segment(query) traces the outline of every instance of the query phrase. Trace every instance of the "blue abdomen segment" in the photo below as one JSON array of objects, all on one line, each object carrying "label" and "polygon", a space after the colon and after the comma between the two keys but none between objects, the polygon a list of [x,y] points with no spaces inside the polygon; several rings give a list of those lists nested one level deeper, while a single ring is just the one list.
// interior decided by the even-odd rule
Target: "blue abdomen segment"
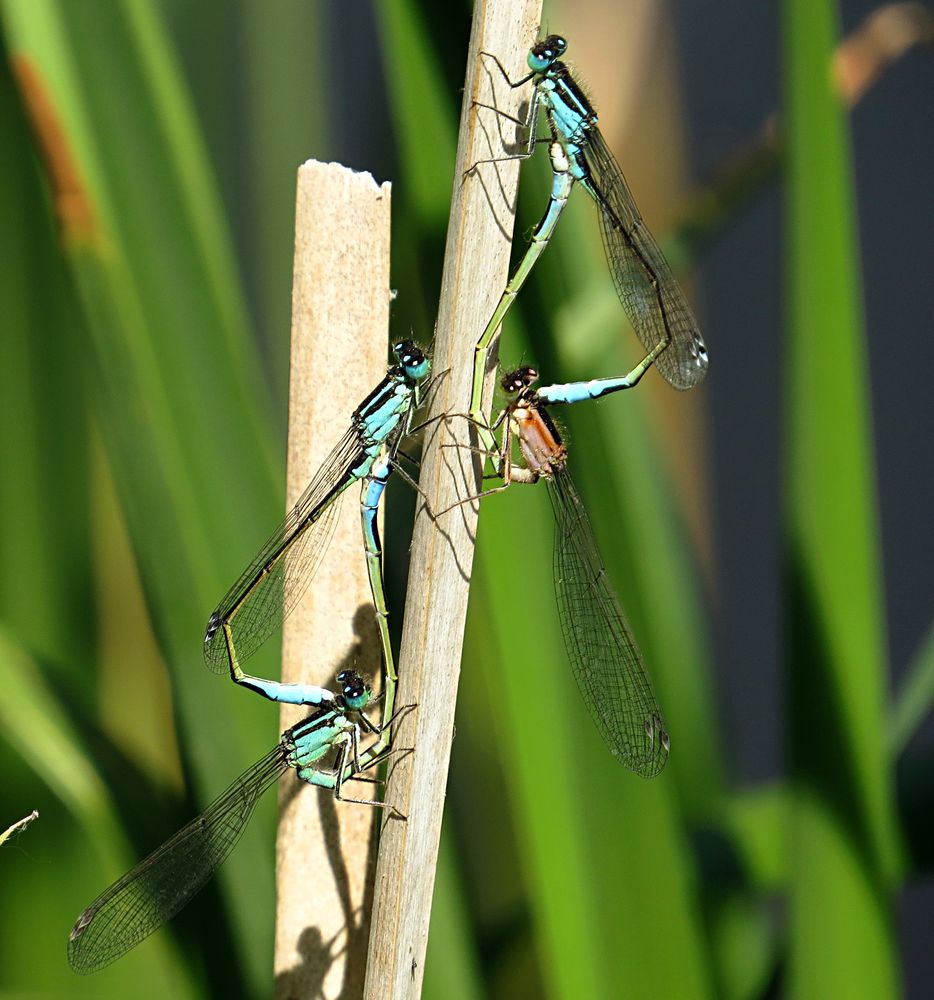
[{"label": "blue abdomen segment", "polygon": [[388,457],[384,457],[373,463],[361,502],[364,538],[367,554],[377,556],[381,553],[381,546],[377,525],[377,518],[380,501],[392,471],[392,464]]},{"label": "blue abdomen segment", "polygon": [[556,404],[571,404],[583,401],[598,399],[605,395],[631,387],[631,381],[628,375],[616,378],[597,379],[588,381],[547,386],[538,390],[537,395],[542,402],[549,405]]},{"label": "blue abdomen segment", "polygon": [[243,674],[238,683],[272,701],[287,704],[317,706],[332,704],[334,700],[334,694],[326,688],[311,684],[278,682]]}]

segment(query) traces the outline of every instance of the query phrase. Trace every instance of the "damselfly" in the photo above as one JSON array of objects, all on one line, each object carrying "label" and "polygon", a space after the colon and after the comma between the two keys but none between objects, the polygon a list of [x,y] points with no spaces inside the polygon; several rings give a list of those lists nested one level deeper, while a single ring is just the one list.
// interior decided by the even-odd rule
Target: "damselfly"
[{"label": "damselfly", "polygon": [[[668,347],[655,361],[660,374],[676,389],[690,389],[703,379],[708,361],[707,352],[690,307],[661,250],[642,220],[621,170],[597,126],[597,113],[560,58],[568,46],[564,38],[552,34],[532,46],[527,59],[530,73],[513,83],[497,58],[487,53],[512,89],[532,81],[533,87],[527,118],[516,122],[527,129],[528,146],[516,159],[530,157],[538,140],[536,134],[539,111],[544,113],[550,134],[548,149],[553,176],[549,204],[486,327],[476,345],[470,414],[477,423],[485,449],[493,445],[482,410],[482,391],[489,349],[497,330],[534,265],[549,242],[575,182],[579,182],[598,205],[604,247],[616,290],[639,340],[648,353],[663,345]],[[481,105],[502,114],[496,107]]]},{"label": "damselfly", "polygon": [[[312,714],[282,734],[279,744],[234,781],[207,809],[106,890],[80,914],[70,934],[67,949],[69,963],[77,973],[93,973],[115,961],[178,913],[204,886],[235,847],[261,795],[291,767],[303,781],[332,790],[336,799],[382,807],[382,802],[343,797],[344,783],[387,756],[374,751],[377,743],[361,752],[360,741],[363,731],[381,736],[383,727],[373,724],[363,712],[371,702],[371,690],[353,670],[338,674],[339,695],[324,688],[306,687],[309,703],[320,706]],[[325,766],[328,758],[335,760],[332,767]]]},{"label": "damselfly", "polygon": [[[577,684],[600,733],[614,756],[642,777],[651,778],[660,772],[667,762],[670,744],[663,718],[631,629],[610,583],[588,517],[567,466],[567,450],[546,406],[591,399],[634,386],[664,347],[658,347],[628,376],[546,387],[536,392],[532,387],[539,375],[532,367],[522,367],[503,376],[501,386],[512,398],[490,429],[503,428],[497,453],[503,485],[480,493],[480,497],[505,490],[512,482],[533,483],[545,479],[555,515],[554,579],[562,633]],[[525,465],[512,462],[512,442],[516,440]]]},{"label": "damselfly", "polygon": [[396,676],[389,637],[381,564],[381,551],[376,519],[379,500],[393,468],[393,461],[401,441],[409,432],[432,366],[429,357],[412,341],[402,341],[392,346],[398,362],[353,413],[351,424],[287,516],[236,581],[210,617],[204,637],[204,658],[215,672],[229,671],[232,679],[274,701],[305,703],[304,685],[282,684],[245,674],[241,666],[283,621],[304,593],[329,543],[340,499],[353,483],[363,483],[361,510],[367,565],[383,650],[386,678],[384,720],[392,714]]}]

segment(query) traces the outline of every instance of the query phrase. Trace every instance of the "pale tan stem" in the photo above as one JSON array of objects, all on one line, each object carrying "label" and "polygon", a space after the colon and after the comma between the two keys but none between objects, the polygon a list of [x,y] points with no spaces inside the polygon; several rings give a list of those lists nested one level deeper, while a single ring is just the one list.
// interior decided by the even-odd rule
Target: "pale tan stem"
[{"label": "pale tan stem", "polygon": [[[338,165],[309,161],[299,169],[293,285],[287,488],[287,505],[293,504],[349,424],[352,411],[386,373],[389,306],[390,184],[378,186],[369,174],[357,173]],[[303,783],[290,773],[281,781],[277,848],[276,995],[281,998],[361,995],[369,925],[364,908],[372,866],[373,809],[336,803],[330,795]],[[363,551],[358,491],[352,488],[344,500],[329,550],[308,593],[286,621],[283,632],[283,680],[333,687],[337,671],[351,666],[379,687],[381,657]],[[307,715],[310,710],[286,705],[281,715],[283,729]],[[359,786],[371,797],[373,785]]]},{"label": "pale tan stem", "polygon": [[[394,759],[386,799],[407,818],[406,822],[383,815],[365,995],[376,1000],[414,998],[420,995],[453,725],[476,526],[476,508],[463,504],[434,522],[420,499],[414,532],[400,659],[398,706],[417,705],[398,725],[393,739],[396,748],[414,747],[414,752]],[[479,57],[482,50],[496,55],[514,80],[526,74],[525,56],[537,33],[541,0],[477,0],[467,61],[465,88],[434,355],[434,370],[442,375],[428,418],[447,412],[463,413],[469,403],[475,343],[494,309],[507,279],[519,163],[486,163],[463,179],[470,165],[502,155],[503,145],[521,138],[506,120],[471,106],[477,100],[516,116],[530,89],[509,90],[492,61]],[[443,510],[478,490],[479,464],[467,448],[441,448],[442,443],[469,444],[470,432],[466,419],[433,422],[426,433],[420,484],[433,510]]]}]

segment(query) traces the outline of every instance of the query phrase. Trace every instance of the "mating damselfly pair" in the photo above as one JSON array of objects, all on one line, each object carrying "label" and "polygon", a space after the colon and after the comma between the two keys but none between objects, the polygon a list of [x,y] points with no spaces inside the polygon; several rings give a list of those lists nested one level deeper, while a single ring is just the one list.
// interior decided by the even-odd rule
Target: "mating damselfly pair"
[{"label": "mating damselfly pair", "polygon": [[[503,485],[482,495],[505,489],[510,483],[546,480],[555,513],[555,577],[561,627],[574,675],[599,731],[615,756],[641,776],[656,776],[668,761],[669,736],[635,641],[609,581],[584,508],[567,471],[567,451],[547,408],[601,397],[635,385],[653,363],[673,386],[687,389],[702,379],[708,358],[692,314],[663,256],[642,222],[620,171],[596,127],[596,116],[560,57],[567,47],[562,38],[550,35],[529,51],[529,75],[511,86],[532,82],[526,156],[533,154],[538,113],[544,113],[551,136],[549,155],[554,180],[548,208],[475,349],[473,389],[468,408],[485,452],[494,460]],[[410,434],[432,368],[428,356],[411,341],[394,344],[397,361],[352,415],[351,424],[293,509],[226,594],[210,618],[204,639],[204,657],[210,667],[270,700],[315,707],[307,718],[285,732],[277,746],[236,780],[208,809],[113,885],[81,914],[69,938],[69,960],[77,971],[90,972],[109,964],[178,912],[204,884],[235,846],[259,796],[292,766],[303,780],[343,795],[344,783],[380,763],[390,748],[397,677],[389,639],[376,511],[402,442]],[[619,296],[647,354],[626,376],[532,389],[538,373],[527,366],[505,375],[501,385],[512,398],[495,422],[485,420],[480,397],[490,349],[499,325],[550,238],[574,183],[580,183],[598,205],[607,258]],[[341,497],[356,483],[361,484],[361,515],[365,553],[382,646],[384,669],[383,712],[378,725],[365,715],[372,701],[368,686],[351,670],[338,676],[340,691],[263,679],[245,673],[242,665],[277,628],[307,587],[324,553]],[[525,464],[515,465],[510,454],[516,441]]]}]

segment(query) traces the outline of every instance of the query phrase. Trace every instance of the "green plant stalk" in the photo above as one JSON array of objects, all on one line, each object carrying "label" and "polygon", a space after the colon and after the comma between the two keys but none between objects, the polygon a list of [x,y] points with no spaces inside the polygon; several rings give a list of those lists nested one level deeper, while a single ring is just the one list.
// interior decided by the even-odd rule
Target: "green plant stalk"
[{"label": "green plant stalk", "polygon": [[475,932],[470,923],[465,889],[458,865],[457,856],[448,826],[443,826],[441,836],[435,890],[432,902],[431,919],[423,989],[424,1000],[481,1000],[484,993],[479,967],[479,959],[475,949]]},{"label": "green plant stalk", "polygon": [[791,730],[789,740],[793,801],[790,819],[791,883],[790,996],[868,995],[894,997],[899,993],[890,893],[898,858],[883,716],[886,664],[872,450],[849,143],[843,111],[831,90],[827,66],[837,35],[835,4],[827,0],[786,0],[784,8],[787,126],[787,321],[788,327],[785,546]]}]

